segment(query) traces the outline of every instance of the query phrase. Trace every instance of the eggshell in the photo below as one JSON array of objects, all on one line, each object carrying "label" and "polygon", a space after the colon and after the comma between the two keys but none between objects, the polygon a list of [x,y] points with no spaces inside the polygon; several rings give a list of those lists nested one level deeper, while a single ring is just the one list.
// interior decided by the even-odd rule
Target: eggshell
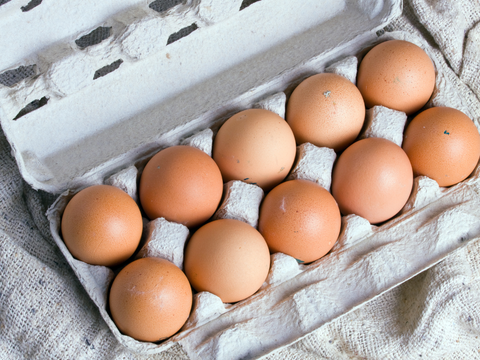
[{"label": "eggshell", "polygon": [[221,200],[223,189],[222,177],[218,167],[212,158],[200,150],[189,146],[173,146],[162,150],[150,159],[144,169],[140,179],[139,194],[142,208],[151,220],[161,217],[184,225],[188,227],[194,227],[200,225],[206,221],[214,214]]},{"label": "eggshell", "polygon": [[140,242],[143,226],[141,212],[134,200],[125,192],[113,186],[107,185],[96,185],[84,189],[77,193],[68,203],[63,214],[61,224],[62,237],[71,254],[76,258],[92,265],[115,266],[125,261],[134,253]]},{"label": "eggshell", "polygon": [[322,73],[310,77],[301,82],[292,93],[287,104],[286,118],[294,133],[297,144],[308,142],[320,147],[332,148],[337,152],[343,150],[355,140],[362,128],[365,117],[365,104],[359,91],[353,83],[342,76],[329,73]]},{"label": "eggshell", "polygon": [[134,261],[121,270],[114,280],[109,295],[109,305],[113,320],[121,332],[141,341],[158,341],[174,335],[185,323],[190,313],[192,305],[192,293],[190,285],[184,273],[171,262],[158,258],[148,257]]},{"label": "eggshell", "polygon": [[332,193],[338,204],[343,215],[355,214],[364,218],[373,224],[379,223],[389,219],[399,212],[408,200],[413,186],[413,171],[408,157],[401,147],[388,140],[380,138],[367,138],[356,142],[346,149],[338,159],[333,169],[332,188]]},{"label": "eggshell", "polygon": [[357,85],[368,109],[376,105],[382,105],[391,109],[402,111],[408,114],[414,113],[422,108],[431,97],[435,84],[435,69],[432,61],[423,49],[412,43],[401,40],[390,40],[377,45],[368,52],[360,64],[357,76]]},{"label": "eggshell", "polygon": [[480,157],[480,135],[476,127],[470,118],[460,111],[449,107],[435,107],[426,110],[417,115],[408,126],[405,132],[403,147],[411,162],[415,176],[424,175],[436,181],[441,186],[451,186],[467,178],[473,171],[477,164]]},{"label": "eggshell", "polygon": [[264,237],[272,253],[282,252],[295,258],[301,262],[309,263],[320,258],[330,251],[339,236],[341,224],[341,217],[339,208],[333,196],[324,188],[313,182],[305,180],[292,180],[283,183],[271,190],[264,200],[261,206],[259,224],[259,231]]},{"label": "eggshell", "polygon": [[227,303],[240,301],[254,294],[261,286],[267,277],[270,265],[270,256],[267,244],[262,236],[255,228],[239,220],[227,219],[221,219],[206,224],[197,230],[192,236],[186,248],[184,266],[185,272],[193,288],[198,291],[208,291],[220,297],[223,302]]},{"label": "eggshell", "polygon": [[225,122],[219,130],[214,140],[213,157],[221,170],[224,182],[235,180],[240,180],[260,186],[263,190],[269,190],[282,181],[288,174],[294,162],[296,151],[295,139],[291,129],[284,119],[269,110],[259,109],[249,109],[237,113]]}]

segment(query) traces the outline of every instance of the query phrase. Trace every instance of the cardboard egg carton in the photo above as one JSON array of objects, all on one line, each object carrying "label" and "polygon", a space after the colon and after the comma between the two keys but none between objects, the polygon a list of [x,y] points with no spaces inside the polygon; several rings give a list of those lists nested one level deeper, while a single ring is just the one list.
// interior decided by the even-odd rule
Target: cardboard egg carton
[{"label": "cardboard egg carton", "polygon": [[[11,65],[7,71],[36,65],[35,74],[13,85],[0,85],[0,120],[24,177],[34,187],[61,194],[47,213],[54,239],[119,342],[131,350],[143,354],[159,353],[179,342],[191,359],[223,359],[258,358],[286,346],[432,266],[453,251],[480,237],[479,168],[464,182],[449,188],[440,188],[432,179],[416,177],[412,195],[402,211],[394,218],[377,227],[357,215],[343,216],[340,238],[328,255],[308,265],[299,265],[294,258],[281,253],[273,254],[270,272],[261,289],[251,297],[235,304],[223,304],[218,297],[207,292],[195,294],[191,316],[179,333],[160,343],[141,342],[120,333],[108,313],[108,290],[115,273],[109,268],[85,264],[72,257],[60,236],[60,222],[64,208],[75,192],[88,185],[106,183],[119,187],[137,200],[137,181],[148,158],[164,147],[182,143],[199,148],[210,155],[214,135],[220,124],[235,112],[254,107],[269,109],[284,117],[288,95],[302,79],[319,72],[335,72],[354,82],[358,60],[376,43],[392,38],[408,40],[422,47],[432,59],[437,69],[436,88],[428,106],[447,105],[463,111],[472,118],[478,128],[480,118],[459,95],[457,84],[441,65],[438,54],[424,41],[404,32],[388,33],[378,38],[376,32],[401,13],[401,1],[289,1],[285,0],[235,1],[196,0],[178,2],[170,8],[158,12],[159,1],[148,4],[140,3],[66,37],[70,40],[57,42],[30,55],[23,54],[21,62]],[[184,245],[189,235],[185,226],[160,219],[146,220],[142,247],[136,256],[157,256],[167,258],[181,267]],[[237,218],[256,227],[263,191],[255,185],[235,181],[225,184],[224,198],[214,218]],[[289,177],[314,181],[328,189],[331,183],[331,172],[336,156],[333,150],[302,143],[297,149],[297,159]],[[368,111],[362,137],[379,136],[401,143],[406,114],[377,106]],[[81,50],[76,41],[104,27],[106,39]],[[49,98],[46,104],[19,117],[23,109],[42,97]],[[114,64],[117,68],[93,80],[98,70]],[[73,66],[76,75],[67,76]],[[172,35],[180,38],[169,43]]]}]

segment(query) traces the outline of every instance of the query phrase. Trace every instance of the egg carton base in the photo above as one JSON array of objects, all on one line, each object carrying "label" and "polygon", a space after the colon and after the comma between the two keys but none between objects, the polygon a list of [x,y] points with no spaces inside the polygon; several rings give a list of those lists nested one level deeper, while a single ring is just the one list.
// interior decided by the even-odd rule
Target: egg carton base
[{"label": "egg carton base", "polygon": [[[327,256],[309,265],[299,265],[288,256],[272,255],[272,269],[265,284],[257,294],[242,302],[230,305],[222,304],[213,296],[198,293],[195,297],[195,312],[183,330],[173,337],[159,344],[143,343],[121,334],[109,316],[106,305],[108,284],[111,280],[113,272],[84,264],[72,258],[59,235],[61,213],[72,193],[68,193],[59,199],[49,211],[52,233],[57,243],[109,326],[121,343],[133,351],[145,354],[158,353],[179,342],[192,359],[213,358],[220,359],[245,358],[258,358],[295,342],[321,326],[347,313],[432,266],[453,251],[479,239],[480,233],[479,175],[477,168],[470,178],[451,188],[438,188],[431,180],[424,178],[415,179],[414,193],[404,209],[398,216],[380,226],[374,226],[358,216],[343,216],[342,232],[335,246]],[[437,79],[435,92],[428,106],[446,105],[459,108],[473,118],[478,128],[478,117],[471,116],[467,105],[456,96],[455,86],[436,60],[437,53],[431,50],[427,44],[407,33],[397,32],[380,37],[377,41],[383,41],[393,38],[411,41],[424,48],[437,66]],[[312,61],[305,74],[320,72],[325,69],[325,63]]]}]

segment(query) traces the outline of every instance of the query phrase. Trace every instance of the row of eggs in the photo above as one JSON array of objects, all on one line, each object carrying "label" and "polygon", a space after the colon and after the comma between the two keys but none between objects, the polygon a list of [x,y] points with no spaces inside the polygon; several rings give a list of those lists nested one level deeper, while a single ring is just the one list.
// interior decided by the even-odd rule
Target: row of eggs
[{"label": "row of eggs", "polygon": [[[269,110],[252,109],[239,112],[224,123],[215,137],[212,158],[200,150],[187,146],[173,146],[160,151],[147,163],[140,178],[139,193],[141,208],[149,219],[163,218],[196,229],[185,248],[184,274],[178,267],[163,259],[145,258],[131,262],[119,272],[110,289],[109,304],[112,317],[122,332],[142,341],[156,341],[174,335],[188,319],[192,304],[192,287],[198,291],[210,291],[226,302],[240,301],[255,293],[266,279],[270,265],[270,252],[283,252],[305,263],[315,261],[330,251],[339,235],[342,215],[357,214],[375,224],[388,220],[403,207],[411,193],[414,175],[426,175],[437,181],[440,186],[449,186],[465,179],[474,169],[480,156],[480,136],[473,122],[460,111],[449,108],[432,108],[419,113],[405,130],[403,148],[385,139],[371,138],[355,141],[363,127],[366,106],[382,105],[411,115],[423,107],[432,94],[435,82],[435,72],[432,62],[422,49],[408,42],[393,40],[377,45],[364,58],[358,71],[357,86],[339,75],[317,74],[301,82],[289,97],[285,120]],[[143,229],[141,210],[129,195],[115,187],[100,185],[86,188],[75,195],[67,205],[61,223],[62,236],[71,254],[78,259],[94,265],[116,266],[128,260],[138,247]],[[240,180],[260,186],[267,194],[261,205],[258,230],[238,220],[218,220],[206,223],[216,210],[222,198],[223,182]],[[332,173],[332,193],[310,181],[294,180],[283,182],[293,166],[297,145],[306,142],[333,149],[340,154]]]}]

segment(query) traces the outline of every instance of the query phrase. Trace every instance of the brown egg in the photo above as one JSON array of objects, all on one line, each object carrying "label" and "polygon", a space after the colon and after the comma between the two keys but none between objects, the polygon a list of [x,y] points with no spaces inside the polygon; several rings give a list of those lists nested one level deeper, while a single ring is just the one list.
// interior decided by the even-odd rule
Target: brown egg
[{"label": "brown egg", "polygon": [[343,150],[355,140],[362,128],[365,117],[365,107],[363,99],[357,87],[349,80],[339,75],[327,73],[323,73],[309,77],[298,85],[290,96],[287,106],[286,118],[294,133],[297,144],[308,142],[320,147],[332,148],[337,152]]},{"label": "brown egg", "polygon": [[150,159],[145,167],[140,179],[139,192],[141,204],[145,212],[150,219],[162,217],[168,220],[182,224],[188,227],[194,227],[200,225],[209,219],[215,212],[220,202],[223,191],[222,177],[218,167],[212,158],[202,151],[196,148],[188,146],[173,146],[162,150]]},{"label": "brown egg", "polygon": [[368,52],[360,64],[357,76],[357,85],[364,98],[367,108],[377,105],[382,105],[389,108],[411,114],[421,109],[431,97],[435,84],[435,69],[432,61],[423,49],[409,42],[401,40],[390,40],[377,45]]},{"label": "brown egg", "polygon": [[413,176],[412,167],[406,154],[401,147],[390,141],[382,138],[366,138],[353,144],[343,152],[334,166],[332,178],[332,193],[338,204],[343,215],[356,214],[366,219],[373,224],[379,223],[389,219],[399,212],[408,200],[413,186]]},{"label": "brown egg", "polygon": [[337,203],[331,194],[321,186],[313,182],[305,180],[292,180],[283,183],[274,188],[266,197],[261,206],[259,222],[259,231],[264,237],[272,253],[282,252],[291,256],[302,262],[308,263],[318,259],[328,253],[335,243],[339,235],[341,224],[341,216]]},{"label": "brown egg", "polygon": [[62,237],[71,254],[76,258],[92,265],[115,266],[127,260],[135,251],[140,241],[143,227],[140,209],[132,198],[125,192],[113,186],[105,185],[96,185],[84,189],[77,193],[68,203],[63,214],[61,225]]},{"label": "brown egg", "polygon": [[459,110],[447,107],[435,107],[426,110],[417,115],[408,126],[405,132],[403,147],[411,162],[415,176],[424,175],[436,181],[441,186],[450,186],[456,184],[469,176],[476,166],[480,157],[480,135],[472,120]]},{"label": "brown egg", "polygon": [[121,270],[114,280],[109,293],[109,305],[113,320],[122,333],[141,341],[155,342],[174,335],[184,324],[188,318],[192,305],[192,293],[190,285],[184,273],[172,263],[164,259],[148,257],[134,261]]},{"label": "brown egg", "polygon": [[220,297],[223,302],[228,303],[240,301],[254,294],[261,286],[267,277],[270,266],[270,256],[267,244],[261,234],[253,227],[239,220],[227,219],[222,219],[205,224],[194,233],[186,247],[184,266],[186,275],[194,289],[198,291],[208,291]]},{"label": "brown egg", "polygon": [[288,174],[294,162],[296,151],[295,139],[292,131],[284,119],[271,111],[260,109],[249,109],[235,114],[223,124],[215,138],[213,149],[213,157],[220,169],[225,182],[232,180],[242,180],[246,182],[256,184],[265,190],[269,190],[283,180]]}]

